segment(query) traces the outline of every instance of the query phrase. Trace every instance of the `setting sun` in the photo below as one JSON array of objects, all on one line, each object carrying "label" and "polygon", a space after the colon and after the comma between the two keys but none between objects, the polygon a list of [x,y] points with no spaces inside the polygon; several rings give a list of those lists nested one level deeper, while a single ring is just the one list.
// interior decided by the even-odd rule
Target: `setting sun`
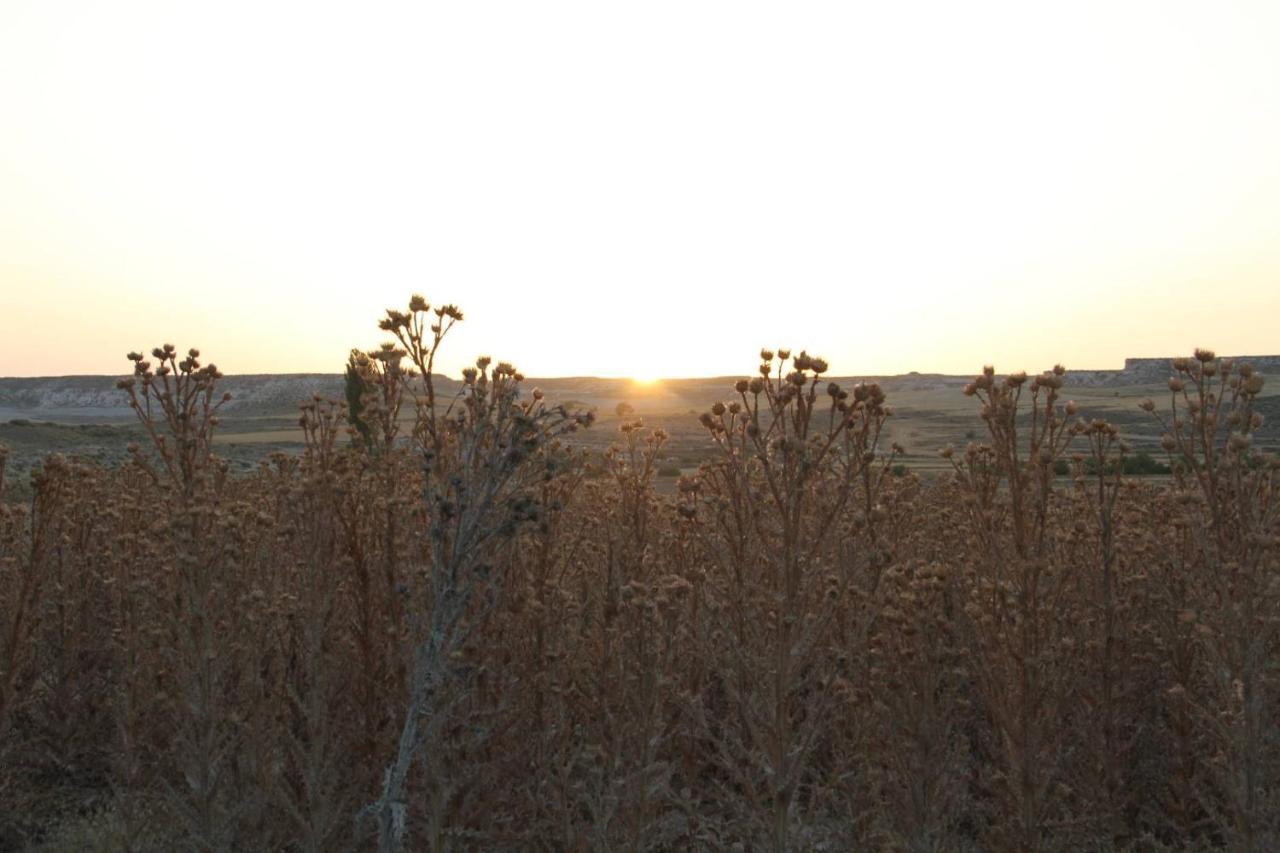
[{"label": "setting sun", "polygon": [[1254,852],[1280,847],[1280,0],[1009,0],[767,3],[714,0],[311,3],[300,0],[0,0],[0,848],[46,851],[762,850]]}]

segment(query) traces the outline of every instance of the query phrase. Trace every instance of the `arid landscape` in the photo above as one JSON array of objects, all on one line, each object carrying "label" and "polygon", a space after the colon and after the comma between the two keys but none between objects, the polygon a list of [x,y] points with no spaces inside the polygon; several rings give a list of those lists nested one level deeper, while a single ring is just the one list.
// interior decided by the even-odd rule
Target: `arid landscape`
[{"label": "arid landscape", "polygon": [[[0,378],[0,440],[12,449],[8,472],[15,488],[45,452],[61,452],[100,462],[119,462],[127,457],[127,446],[143,438],[114,376],[77,376],[32,379]],[[688,379],[638,381],[587,377],[528,378],[526,386],[543,390],[549,400],[575,409],[594,412],[603,428],[575,434],[570,441],[591,451],[597,461],[615,438],[621,404],[669,436],[658,462],[662,472],[657,485],[664,492],[673,488],[675,472],[692,473],[716,451],[697,418],[715,402],[729,399],[736,376]],[[306,439],[298,423],[298,407],[316,395],[339,400],[344,378],[338,374],[227,376],[220,383],[233,397],[223,409],[216,448],[242,473],[274,453],[300,454]],[[971,407],[961,392],[971,377],[916,372],[899,376],[829,378],[842,385],[875,381],[893,398],[895,414],[886,429],[887,438],[904,446],[899,463],[927,477],[950,468],[938,455],[945,446],[961,448],[977,437]],[[1166,393],[1171,358],[1134,358],[1115,370],[1066,371],[1064,392],[1090,413],[1116,423],[1135,451],[1160,457],[1159,430],[1139,406],[1142,401]],[[1257,401],[1257,411],[1280,418],[1280,389],[1267,388]],[[1262,372],[1280,375],[1280,356],[1241,357]],[[438,389],[455,394],[460,382],[440,375]],[[1280,440],[1262,433],[1259,449],[1276,450]]]},{"label": "arid landscape", "polygon": [[1280,835],[1280,465],[1270,424],[1276,398],[1252,359],[1193,356],[1128,362],[1122,371],[1024,373],[831,379],[821,357],[766,349],[753,377],[645,382],[593,379],[526,380],[512,365],[482,357],[456,381],[430,371],[461,311],[416,297],[381,321],[387,344],[350,357],[345,375],[227,377],[170,344],[130,356],[131,376],[1,381],[5,477],[0,503],[0,751],[0,842],[34,850],[722,850],[1271,850]]},{"label": "arid landscape", "polygon": [[0,853],[1280,853],[1280,3],[1275,0],[914,0],[910,3],[537,0],[329,3],[294,0],[1,0],[0,5]]}]

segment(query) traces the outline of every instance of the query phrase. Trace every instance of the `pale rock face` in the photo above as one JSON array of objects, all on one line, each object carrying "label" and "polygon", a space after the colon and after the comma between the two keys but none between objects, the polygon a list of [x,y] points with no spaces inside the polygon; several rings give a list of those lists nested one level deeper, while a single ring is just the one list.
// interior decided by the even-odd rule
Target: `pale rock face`
[{"label": "pale rock face", "polygon": [[[71,417],[132,418],[125,394],[116,387],[117,376],[76,376],[72,377],[0,378],[0,418],[11,417],[50,418]],[[316,394],[336,398],[341,397],[343,390],[342,376],[337,374],[283,374],[227,376],[218,386],[232,394],[232,400],[225,405],[224,411],[229,414],[286,414],[296,410],[298,404]]]},{"label": "pale rock face", "polygon": [[[1066,379],[1066,385],[1108,387],[1146,385],[1163,385],[1173,372],[1170,364],[1171,357],[1158,358],[1127,358],[1122,370],[1107,370],[1085,371],[1069,370]],[[1260,356],[1230,356],[1237,363],[1250,363],[1259,373],[1275,375],[1280,369],[1280,355],[1264,355]]]}]

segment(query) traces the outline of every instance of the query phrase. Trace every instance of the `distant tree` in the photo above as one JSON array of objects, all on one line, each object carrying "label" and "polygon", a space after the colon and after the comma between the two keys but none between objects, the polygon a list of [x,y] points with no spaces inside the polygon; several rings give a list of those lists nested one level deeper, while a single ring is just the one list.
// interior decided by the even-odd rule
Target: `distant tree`
[{"label": "distant tree", "polygon": [[[1167,475],[1172,472],[1170,466],[1155,459],[1148,453],[1144,451],[1131,456],[1124,456],[1122,460],[1112,459],[1107,464],[1107,473],[1114,473],[1116,465],[1120,465],[1122,473],[1126,475]],[[1070,465],[1066,459],[1057,459],[1053,465],[1054,473],[1058,475],[1066,475],[1070,473]],[[1097,462],[1092,459],[1084,459],[1084,474],[1092,476],[1097,474]]]},{"label": "distant tree", "polygon": [[1148,452],[1138,452],[1135,456],[1124,458],[1123,467],[1123,473],[1139,475],[1170,474],[1171,470],[1170,466],[1155,459]]}]

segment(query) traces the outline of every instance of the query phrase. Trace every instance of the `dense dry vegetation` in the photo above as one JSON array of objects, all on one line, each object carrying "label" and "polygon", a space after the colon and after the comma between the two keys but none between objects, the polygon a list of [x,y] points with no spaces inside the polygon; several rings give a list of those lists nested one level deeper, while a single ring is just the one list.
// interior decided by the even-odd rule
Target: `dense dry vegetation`
[{"label": "dense dry vegetation", "polygon": [[968,387],[979,441],[947,454],[951,473],[927,482],[896,468],[883,428],[893,409],[878,385],[828,386],[822,359],[779,350],[701,418],[715,456],[665,498],[655,488],[665,434],[627,417],[598,477],[562,439],[592,418],[549,403],[508,364],[479,359],[456,397],[438,399],[431,377],[435,354],[460,312],[416,299],[381,323],[393,341],[349,360],[347,401],[309,400],[301,408],[305,453],[274,456],[250,476],[231,476],[212,446],[221,399],[217,369],[167,346],[133,358],[135,377],[123,383],[147,441],[116,469],[50,455],[33,475],[29,502],[0,504],[0,846],[54,850],[1088,850],[1274,850],[1280,848],[1280,490],[1280,462],[1253,446],[1262,376],[1203,351],[1172,363],[1168,397],[1144,406],[1161,425],[1168,478],[1129,478],[1121,432],[1064,400],[1061,367],[1033,377],[982,372]]}]

